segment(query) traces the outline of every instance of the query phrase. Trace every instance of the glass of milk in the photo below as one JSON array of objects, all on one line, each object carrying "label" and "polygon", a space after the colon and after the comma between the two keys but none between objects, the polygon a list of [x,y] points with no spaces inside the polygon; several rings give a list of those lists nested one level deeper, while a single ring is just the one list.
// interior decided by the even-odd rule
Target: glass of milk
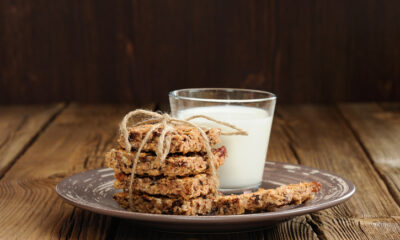
[{"label": "glass of milk", "polygon": [[[183,120],[195,115],[205,115],[221,121],[227,122],[247,131],[248,136],[221,136],[221,145],[227,148],[228,155],[223,166],[218,169],[218,176],[220,180],[220,190],[227,193],[232,192],[239,192],[256,189],[261,185],[266,158],[276,99],[275,95],[265,91],[242,89],[218,88],[200,88],[196,89],[188,89],[176,90],[169,93],[169,97],[172,116]],[[235,130],[229,128],[205,119],[193,119],[192,122],[204,127],[208,127],[219,128],[223,131],[231,132]]]}]

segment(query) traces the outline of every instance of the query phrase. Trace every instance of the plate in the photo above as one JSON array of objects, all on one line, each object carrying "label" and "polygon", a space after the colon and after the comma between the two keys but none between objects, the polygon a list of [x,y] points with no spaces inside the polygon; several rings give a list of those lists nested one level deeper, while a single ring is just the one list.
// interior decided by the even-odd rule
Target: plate
[{"label": "plate", "polygon": [[274,212],[238,215],[216,216],[183,216],[139,213],[127,211],[119,206],[113,199],[113,195],[117,190],[113,188],[114,174],[113,169],[107,168],[96,169],[77,174],[64,179],[57,185],[56,190],[59,195],[67,202],[77,207],[97,213],[115,217],[128,219],[142,225],[166,231],[185,232],[233,232],[271,227],[280,222],[288,220],[294,217],[328,208],[339,204],[345,201],[353,195],[355,191],[355,186],[349,181],[344,178],[329,172],[313,168],[297,165],[275,162],[266,162],[262,187],[267,188],[275,188],[281,185],[303,182],[316,181],[322,184],[322,190],[316,194],[314,200],[308,202],[300,205],[281,208]]}]

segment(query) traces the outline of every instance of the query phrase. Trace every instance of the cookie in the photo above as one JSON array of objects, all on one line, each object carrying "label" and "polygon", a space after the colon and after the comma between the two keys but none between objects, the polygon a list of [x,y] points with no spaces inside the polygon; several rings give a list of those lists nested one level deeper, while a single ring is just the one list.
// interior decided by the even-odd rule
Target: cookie
[{"label": "cookie", "polygon": [[[163,177],[159,178],[155,177],[135,177],[132,187],[132,191],[145,193],[151,195],[160,195],[173,198],[180,197],[187,200],[193,198],[201,196],[215,193],[217,189],[215,184],[210,176],[206,174],[199,174],[191,177],[173,178]],[[118,189],[129,189],[130,181],[130,176],[122,173],[116,173],[115,176],[116,180],[114,183],[114,187]]]},{"label": "cookie", "polygon": [[[170,132],[166,135],[171,137],[171,144],[170,153],[181,153],[185,154],[191,152],[206,152],[206,148],[202,137],[200,133],[196,128],[184,125],[177,126]],[[137,150],[142,142],[146,134],[151,128],[153,125],[147,124],[149,125],[143,125],[132,128],[129,129],[129,141],[133,149]],[[160,136],[163,129],[160,127],[155,130],[141,151],[147,151],[156,152],[157,149],[159,136]],[[208,138],[210,146],[213,146],[220,143],[220,129],[214,128],[210,128],[212,129],[204,130]],[[125,141],[122,135],[121,135],[118,141],[121,146],[126,149]]]},{"label": "cookie", "polygon": [[129,195],[127,192],[122,192],[114,194],[114,199],[118,202],[120,206],[127,209],[135,212],[146,213],[161,214],[184,215],[205,215],[210,214],[213,208],[213,196],[201,197],[188,200],[177,198],[165,198],[147,195],[148,194],[132,194],[132,205],[129,209],[129,203],[128,199]]},{"label": "cookie", "polygon": [[[210,173],[209,169],[208,156],[205,154],[199,154],[195,153],[187,155],[168,155],[163,164],[154,154],[142,152],[138,160],[135,173],[142,176],[165,176],[170,177],[194,175],[205,173]],[[122,149],[113,149],[106,154],[106,166],[113,168],[117,173],[121,172],[125,174],[130,174],[132,171],[132,162],[135,156],[135,152],[128,152]],[[221,147],[217,149],[212,149],[216,169],[223,164],[226,157],[226,147]]]},{"label": "cookie", "polygon": [[215,200],[214,209],[217,215],[233,215],[247,213],[253,213],[269,211],[273,211],[277,208],[292,204],[298,205],[313,199],[316,192],[320,191],[321,185],[315,182],[310,182],[306,183],[302,183],[282,186],[275,189],[260,189],[256,192],[238,195],[221,196]]}]

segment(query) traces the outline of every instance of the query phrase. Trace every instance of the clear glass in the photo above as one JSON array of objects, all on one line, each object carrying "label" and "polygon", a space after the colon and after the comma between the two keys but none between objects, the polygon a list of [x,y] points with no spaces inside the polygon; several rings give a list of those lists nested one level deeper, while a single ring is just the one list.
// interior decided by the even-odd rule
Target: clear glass
[{"label": "clear glass", "polygon": [[[176,90],[169,93],[169,97],[172,117],[184,119],[194,115],[206,115],[221,121],[224,121],[234,125],[248,132],[248,136],[221,136],[221,144],[227,148],[228,155],[223,166],[218,169],[218,176],[220,180],[220,190],[224,192],[239,192],[256,189],[261,185],[267,153],[268,146],[276,99],[275,95],[265,91],[242,89],[218,88],[201,88],[197,89],[188,89]],[[201,126],[208,127],[215,127],[220,128],[224,131],[233,131],[228,128],[204,119],[195,119],[191,121]]]}]

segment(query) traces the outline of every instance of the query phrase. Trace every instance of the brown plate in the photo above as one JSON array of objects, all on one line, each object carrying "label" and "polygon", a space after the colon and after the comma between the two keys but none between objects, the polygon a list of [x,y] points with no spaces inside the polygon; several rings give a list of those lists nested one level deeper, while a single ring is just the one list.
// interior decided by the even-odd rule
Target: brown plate
[{"label": "brown plate", "polygon": [[214,232],[239,231],[271,227],[275,224],[292,218],[301,215],[317,211],[331,207],[343,202],[352,196],[355,191],[355,186],[349,181],[341,177],[329,172],[313,168],[297,165],[275,162],[266,162],[262,187],[267,188],[273,188],[283,185],[303,182],[316,181],[322,184],[322,189],[313,200],[301,205],[282,208],[275,212],[271,212],[252,214],[220,216],[183,216],[139,213],[127,211],[119,206],[113,199],[113,195],[117,190],[113,188],[113,170],[109,168],[96,169],[77,174],[64,179],[57,185],[56,190],[59,195],[67,202],[80,208],[98,213],[131,220],[143,225],[169,231],[188,232],[192,231],[197,232]]}]

